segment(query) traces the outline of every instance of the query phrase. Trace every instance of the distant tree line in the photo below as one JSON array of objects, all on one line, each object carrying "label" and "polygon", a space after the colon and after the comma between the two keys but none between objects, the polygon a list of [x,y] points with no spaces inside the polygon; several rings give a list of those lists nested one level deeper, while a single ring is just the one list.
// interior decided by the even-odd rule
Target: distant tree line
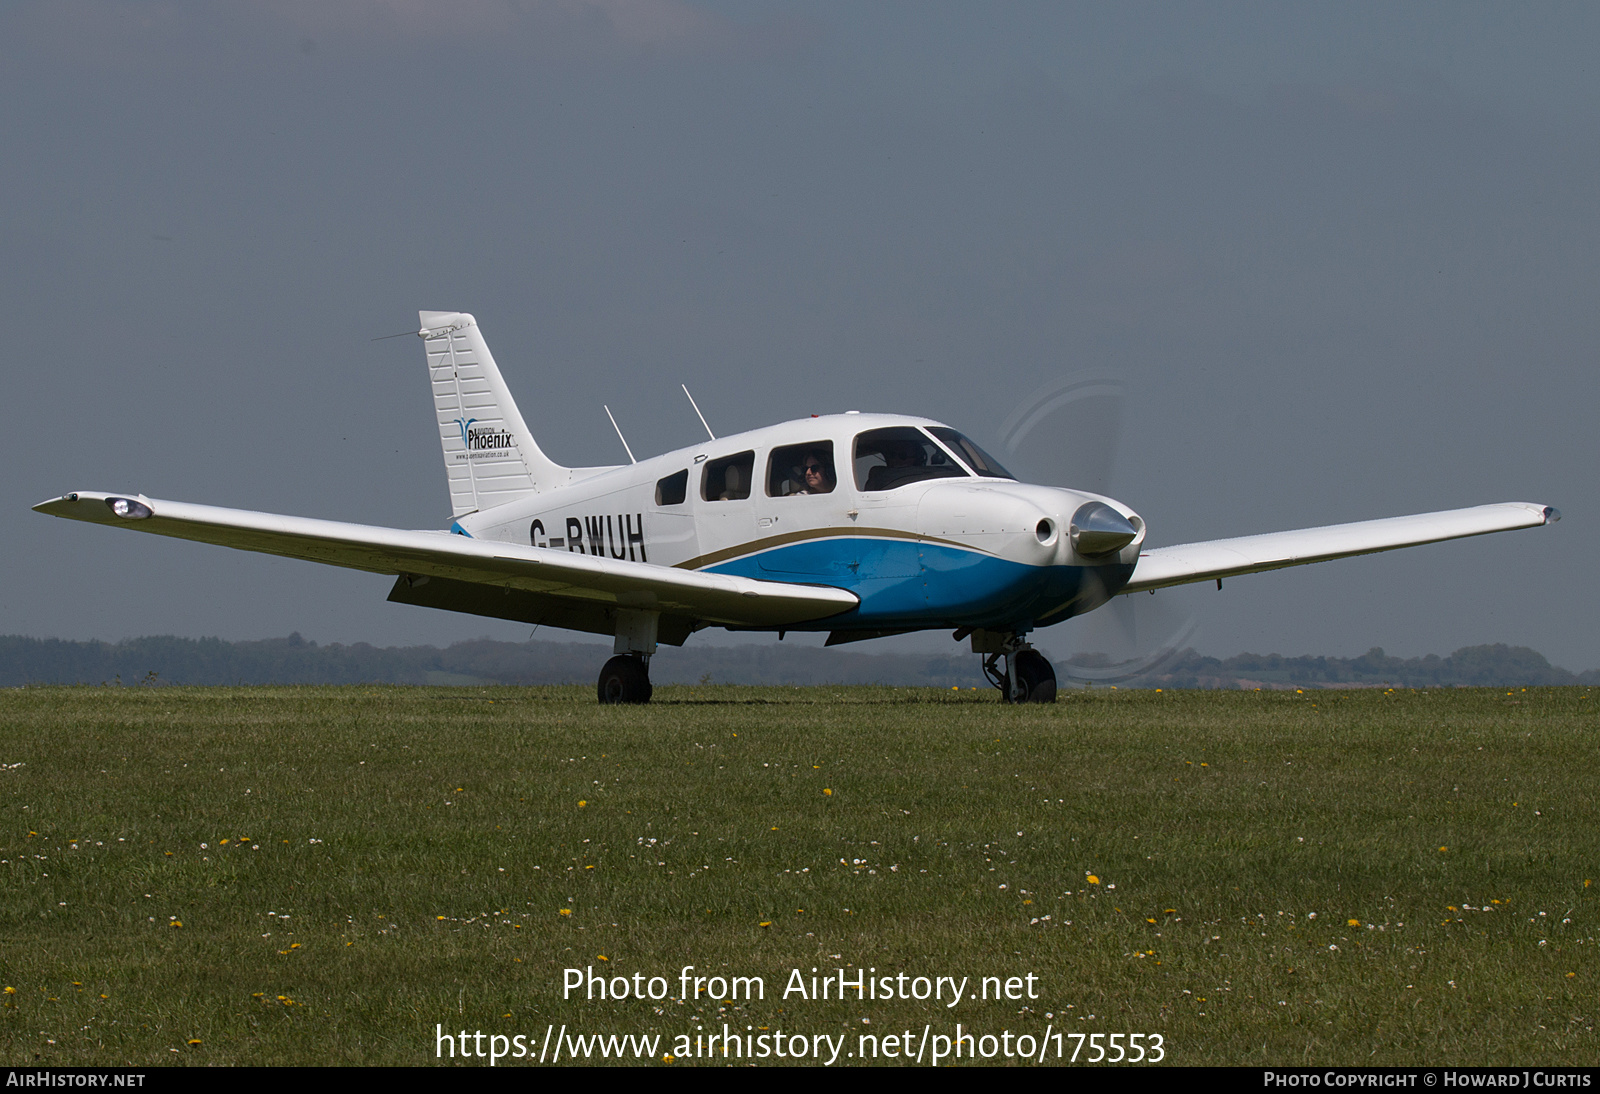
[{"label": "distant tree line", "polygon": [[[86,684],[110,686],[312,684],[488,685],[591,684],[609,648],[589,643],[469,641],[448,646],[376,647],[365,643],[320,645],[293,634],[285,638],[241,642],[161,636],[130,639],[115,643],[0,636],[0,687],[39,684]],[[1144,674],[1116,681],[1119,687],[1209,688],[1393,686],[1397,687],[1586,685],[1600,683],[1600,669],[1576,674],[1554,666],[1532,649],[1497,644],[1463,648],[1446,657],[1395,658],[1376,647],[1356,659],[1245,654],[1221,660],[1186,650]],[[765,645],[663,647],[651,664],[656,683],[819,684],[882,684],[896,686],[985,687],[977,657],[960,648],[936,655],[771,644]],[[1081,655],[1055,664],[1064,686],[1071,686],[1074,669],[1091,671],[1106,664],[1102,656]]]},{"label": "distant tree line", "polygon": [[[421,646],[380,648],[364,643],[319,645],[295,633],[285,638],[230,643],[214,638],[143,637],[114,643],[0,636],[0,686],[59,683],[123,686],[389,683],[410,685],[535,684],[591,684],[610,651],[609,646],[548,641],[508,642],[480,639],[443,647]],[[790,643],[764,646],[662,648],[652,662],[651,678],[658,683],[703,682],[757,684],[881,683],[902,686],[984,685],[977,657],[963,651],[937,656],[819,649]]]},{"label": "distant tree line", "polygon": [[[1527,647],[1497,644],[1465,647],[1443,658],[1435,655],[1406,659],[1390,656],[1377,646],[1357,658],[1323,657],[1244,653],[1222,660],[1186,650],[1152,670],[1118,683],[1127,687],[1208,688],[1293,687],[1352,687],[1543,686],[1600,684],[1600,669],[1576,674],[1550,664],[1544,656]],[[1057,670],[1069,675],[1075,664],[1092,669],[1099,660],[1092,655],[1063,663]]]}]

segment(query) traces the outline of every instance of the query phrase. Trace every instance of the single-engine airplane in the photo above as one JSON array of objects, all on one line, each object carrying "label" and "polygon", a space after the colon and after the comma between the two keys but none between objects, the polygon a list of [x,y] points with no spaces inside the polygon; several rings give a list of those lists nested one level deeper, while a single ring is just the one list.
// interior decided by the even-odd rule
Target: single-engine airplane
[{"label": "single-engine airplane", "polygon": [[92,491],[69,493],[33,507],[51,515],[392,575],[391,601],[614,636],[614,654],[601,671],[596,692],[603,703],[643,703],[652,696],[647,666],[659,643],[681,645],[695,630],[826,631],[832,644],[927,629],[949,629],[984,658],[984,670],[1008,702],[1052,702],[1057,692],[1053,667],[1027,640],[1031,632],[1098,608],[1118,595],[1549,523],[1560,514],[1544,504],[1509,503],[1166,547],[1146,547],[1146,522],[1119,500],[1077,490],[1023,484],[965,434],[930,419],[852,411],[777,424],[619,466],[567,468],[545,456],[525,423],[471,314],[419,312],[453,512],[449,531],[400,530]]}]

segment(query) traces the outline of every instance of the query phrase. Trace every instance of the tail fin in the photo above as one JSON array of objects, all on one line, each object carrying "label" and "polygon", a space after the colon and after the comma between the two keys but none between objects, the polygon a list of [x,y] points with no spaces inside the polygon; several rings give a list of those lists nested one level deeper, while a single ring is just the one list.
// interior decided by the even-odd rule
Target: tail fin
[{"label": "tail fin", "polygon": [[537,446],[504,382],[472,314],[422,311],[419,316],[436,409],[454,519],[565,484],[570,478],[570,470],[551,461]]}]

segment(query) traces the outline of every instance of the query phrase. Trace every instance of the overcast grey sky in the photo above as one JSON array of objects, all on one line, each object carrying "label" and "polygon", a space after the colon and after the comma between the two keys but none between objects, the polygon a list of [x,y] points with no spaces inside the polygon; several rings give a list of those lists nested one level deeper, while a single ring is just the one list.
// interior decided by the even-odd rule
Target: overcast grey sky
[{"label": "overcast grey sky", "polygon": [[[0,632],[106,640],[153,633],[404,643],[528,635],[527,627],[386,604],[384,578],[50,520],[27,506],[70,489],[103,489],[404,527],[443,527],[449,512],[419,341],[372,337],[415,328],[417,308],[473,311],[541,445],[563,463],[619,462],[624,456],[600,407],[608,402],[640,455],[693,443],[700,429],[676,385],[688,382],[719,435],[809,413],[856,408],[926,414],[996,445],[1002,421],[1041,382],[1090,370],[1117,375],[1128,391],[1113,493],[1143,513],[1156,545],[1514,499],[1559,505],[1567,519],[1552,527],[1236,580],[1156,597],[1198,620],[1197,648],[1353,655],[1374,644],[1407,656],[1487,642],[1526,643],[1573,670],[1600,666],[1594,470],[1600,240],[1600,9],[1592,5],[776,4],[617,0],[270,0],[241,4],[13,0],[0,10],[0,281],[9,320]],[[1083,639],[1070,622],[1039,636],[1058,655]]]}]

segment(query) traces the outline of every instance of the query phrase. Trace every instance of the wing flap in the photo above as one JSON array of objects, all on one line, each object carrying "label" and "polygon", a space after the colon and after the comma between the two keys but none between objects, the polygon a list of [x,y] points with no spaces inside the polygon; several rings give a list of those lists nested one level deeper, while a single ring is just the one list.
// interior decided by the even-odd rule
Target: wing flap
[{"label": "wing flap", "polygon": [[[445,532],[402,530],[96,492],[78,492],[35,505],[36,511],[61,517],[383,574],[433,577],[692,618],[715,624],[774,626],[812,621],[847,611],[860,603],[854,594],[837,588],[759,580],[477,539]],[[127,517],[112,511],[111,502],[132,501]]]},{"label": "wing flap", "polygon": [[1126,593],[1223,578],[1497,532],[1538,526],[1559,520],[1559,513],[1550,507],[1531,503],[1501,503],[1461,509],[1157,548],[1141,553],[1133,576],[1121,592]]}]

